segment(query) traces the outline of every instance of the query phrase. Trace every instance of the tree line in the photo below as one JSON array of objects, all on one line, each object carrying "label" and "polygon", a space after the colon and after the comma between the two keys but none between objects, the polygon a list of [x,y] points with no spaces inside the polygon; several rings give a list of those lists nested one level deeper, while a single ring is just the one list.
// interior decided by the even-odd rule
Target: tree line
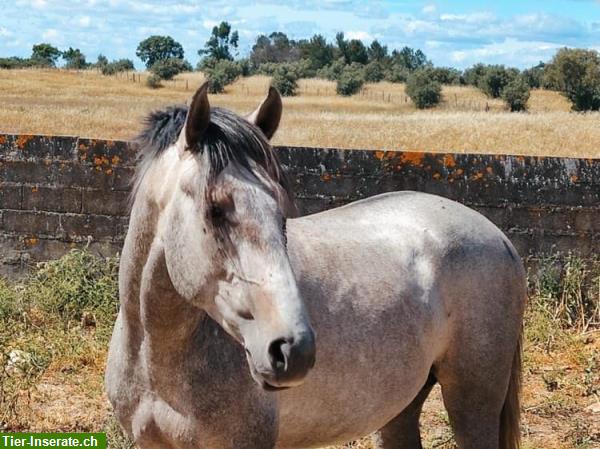
[{"label": "tree line", "polygon": [[[258,36],[247,58],[238,58],[239,34],[226,21],[213,28],[210,36],[203,47],[197,52],[201,59],[196,68],[207,75],[211,93],[222,93],[226,86],[241,76],[263,74],[272,77],[272,83],[284,96],[296,95],[299,79],[317,77],[335,81],[337,94],[352,95],[358,92],[366,82],[388,81],[395,83],[406,83],[406,92],[418,108],[427,108],[437,105],[441,100],[442,85],[473,85],[492,98],[502,98],[512,112],[526,110],[531,88],[542,88],[559,91],[571,101],[574,111],[600,110],[600,54],[595,50],[562,48],[548,63],[542,63],[522,71],[502,65],[477,64],[463,71],[449,67],[436,67],[421,50],[408,47],[392,50],[375,39],[368,46],[359,39],[349,39],[340,31],[333,42],[329,42],[321,35],[317,34],[307,39],[293,40],[280,31]],[[106,75],[134,69],[133,61],[126,59],[110,61],[103,55],[99,55],[95,63],[88,63],[85,56],[79,49],[73,48],[63,51],[47,43],[33,45],[31,58],[0,58],[0,68],[43,67],[55,67],[59,59],[63,59],[67,69],[96,68]],[[171,37],[154,35],[140,41],[136,53],[151,74],[147,79],[149,87],[160,87],[161,81],[171,79],[178,74],[195,69],[186,59],[182,45]]]}]

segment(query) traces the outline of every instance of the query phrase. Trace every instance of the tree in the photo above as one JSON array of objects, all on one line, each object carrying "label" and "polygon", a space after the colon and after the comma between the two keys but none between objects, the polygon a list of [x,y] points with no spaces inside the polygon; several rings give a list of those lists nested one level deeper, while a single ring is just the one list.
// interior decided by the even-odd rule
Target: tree
[{"label": "tree", "polygon": [[544,71],[545,63],[540,61],[541,62],[537,65],[523,71],[522,74],[523,79],[526,81],[530,88],[539,88],[543,86],[544,82]]},{"label": "tree", "polygon": [[363,42],[357,39],[353,39],[348,42],[347,51],[347,57],[350,64],[354,62],[365,65],[368,61],[368,56],[367,49],[363,43]]},{"label": "tree", "polygon": [[465,70],[463,74],[463,80],[465,84],[474,86],[479,88],[480,84],[480,81],[486,73],[487,66],[481,63],[479,63]]},{"label": "tree", "polygon": [[371,44],[367,51],[368,55],[369,61],[375,61],[382,62],[388,58],[388,50],[387,46],[383,46],[375,39]]},{"label": "tree", "polygon": [[135,54],[144,62],[147,68],[152,67],[156,62],[170,58],[176,58],[183,59],[184,55],[184,51],[182,45],[169,36],[165,36],[153,35],[139,43]]},{"label": "tree", "polygon": [[433,79],[430,71],[424,70],[417,70],[408,77],[406,88],[406,92],[418,109],[422,109],[432,107],[438,104],[441,100],[441,85]]},{"label": "tree", "polygon": [[105,55],[101,54],[100,53],[97,57],[97,61],[95,65],[100,68],[107,65],[109,63],[108,59]]},{"label": "tree", "polygon": [[406,68],[410,73],[426,66],[432,66],[431,62],[427,59],[426,55],[419,49],[415,50],[409,47],[405,47],[400,50],[401,51],[395,50],[392,53],[392,58],[394,62]]},{"label": "tree", "polygon": [[198,52],[199,55],[218,60],[233,60],[232,49],[237,51],[239,39],[239,35],[237,31],[231,31],[231,25],[227,22],[223,21],[218,26],[214,26],[210,37],[206,43],[204,49],[200,49]]},{"label": "tree", "polygon": [[562,48],[558,51],[551,62],[545,68],[545,73],[547,80],[551,84],[572,102],[572,109],[577,111],[600,110],[600,54],[595,50]]},{"label": "tree", "polygon": [[327,43],[325,38],[321,35],[318,34],[313,36],[310,40],[299,43],[300,48],[302,52],[302,58],[305,58],[310,61],[311,68],[314,70],[318,70],[330,64],[334,58],[333,46]]},{"label": "tree", "polygon": [[46,43],[41,43],[33,45],[32,50],[32,54],[31,59],[36,65],[40,65],[50,67],[55,67],[58,59],[62,54],[60,50],[50,44]]},{"label": "tree", "polygon": [[285,33],[279,32],[273,32],[268,37],[264,35],[259,36],[255,44],[252,48],[250,59],[254,67],[258,68],[262,64],[271,62],[274,63],[291,62],[300,59],[301,52],[297,42],[289,39]]},{"label": "tree", "polygon": [[73,49],[72,47],[68,47],[70,48],[62,53],[62,58],[66,61],[65,67],[68,69],[73,69],[78,70],[87,67],[86,59],[84,54],[78,49]]},{"label": "tree", "polygon": [[502,97],[509,107],[512,113],[513,112],[523,111],[527,109],[527,102],[530,96],[530,88],[526,81],[521,77],[517,77],[505,86],[502,92]]},{"label": "tree", "polygon": [[335,57],[339,59],[340,57],[344,59],[346,64],[349,63],[348,56],[347,58],[348,50],[347,52],[348,43],[345,38],[345,36],[343,32],[338,32],[336,35],[336,44],[337,46],[336,53]]},{"label": "tree", "polygon": [[485,73],[479,80],[479,83],[478,87],[487,95],[492,98],[497,98],[501,97],[503,89],[510,83],[516,79],[519,75],[519,70],[512,68],[507,68],[502,65],[491,65],[486,68]]}]

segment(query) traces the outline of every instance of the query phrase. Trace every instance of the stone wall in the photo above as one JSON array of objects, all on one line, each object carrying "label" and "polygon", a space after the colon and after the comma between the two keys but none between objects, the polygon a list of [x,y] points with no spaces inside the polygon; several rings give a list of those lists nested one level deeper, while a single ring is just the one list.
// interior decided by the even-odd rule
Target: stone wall
[{"label": "stone wall", "polygon": [[[453,154],[279,147],[278,151],[291,176],[300,210],[303,214],[316,212],[380,193],[397,190],[419,190],[452,198],[478,210],[503,229],[523,255],[555,251],[576,251],[585,256],[600,253],[600,160],[472,154]],[[51,136],[8,135],[0,134],[0,274],[18,273],[35,261],[58,257],[71,247],[88,243],[94,251],[106,255],[116,253],[122,244],[127,224],[127,203],[135,162],[135,150],[127,142]]]}]

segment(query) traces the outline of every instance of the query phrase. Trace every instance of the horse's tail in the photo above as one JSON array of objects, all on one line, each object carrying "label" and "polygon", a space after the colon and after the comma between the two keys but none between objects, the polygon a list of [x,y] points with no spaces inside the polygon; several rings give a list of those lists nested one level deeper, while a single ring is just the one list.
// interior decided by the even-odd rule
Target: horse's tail
[{"label": "horse's tail", "polygon": [[514,354],[510,377],[509,384],[504,404],[501,412],[500,423],[500,440],[499,449],[520,449],[520,397],[522,378],[521,366],[522,350],[522,332],[518,340],[517,347]]}]

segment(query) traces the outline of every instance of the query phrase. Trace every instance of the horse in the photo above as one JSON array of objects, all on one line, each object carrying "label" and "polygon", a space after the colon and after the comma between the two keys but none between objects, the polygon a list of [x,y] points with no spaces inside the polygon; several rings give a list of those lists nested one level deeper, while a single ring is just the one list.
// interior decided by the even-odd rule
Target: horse
[{"label": "horse", "polygon": [[313,215],[298,217],[290,186],[270,140],[279,126],[283,101],[274,87],[255,111],[246,117],[209,105],[206,83],[195,92],[189,106],[170,107],[150,114],[138,139],[141,159],[136,170],[129,225],[120,261],[119,279],[120,307],[110,345],[105,378],[106,391],[120,425],[141,449],[301,449],[344,443],[378,431],[383,449],[421,449],[419,418],[425,399],[438,382],[459,449],[514,449],[519,447],[519,399],[521,368],[521,331],[526,292],[525,270],[517,252],[505,235],[482,215],[454,201],[428,194],[408,191],[386,193]]}]

